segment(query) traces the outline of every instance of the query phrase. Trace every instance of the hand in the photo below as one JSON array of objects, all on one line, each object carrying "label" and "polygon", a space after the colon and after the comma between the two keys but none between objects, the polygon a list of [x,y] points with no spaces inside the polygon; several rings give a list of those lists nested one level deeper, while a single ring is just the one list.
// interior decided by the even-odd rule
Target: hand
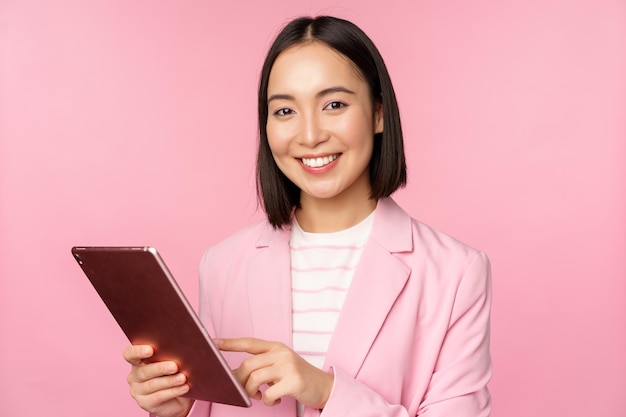
[{"label": "hand", "polygon": [[[251,338],[238,338],[234,339],[215,339],[216,344],[222,351],[245,352],[254,355],[245,359],[234,373],[250,397],[258,400],[262,399],[266,405],[271,406],[279,403],[282,396],[291,396],[306,406],[321,409],[325,406],[333,386],[334,376],[313,366],[282,343],[274,342]],[[262,395],[259,388],[265,384],[269,386]]]},{"label": "hand", "polygon": [[154,353],[153,347],[144,345],[131,345],[124,350],[124,359],[132,365],[128,380],[131,395],[142,409],[161,417],[183,417],[187,415],[193,403],[192,399],[180,397],[189,391],[189,385],[185,384],[186,376],[182,373],[178,373],[178,367],[175,362],[167,361],[151,363],[145,363],[144,360],[151,357]]}]

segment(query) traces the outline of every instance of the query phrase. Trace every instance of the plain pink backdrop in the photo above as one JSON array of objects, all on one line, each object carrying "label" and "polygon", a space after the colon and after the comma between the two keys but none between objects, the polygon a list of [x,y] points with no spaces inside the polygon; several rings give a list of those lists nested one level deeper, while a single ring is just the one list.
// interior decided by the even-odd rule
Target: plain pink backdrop
[{"label": "plain pink backdrop", "polygon": [[0,416],[144,416],[130,398],[125,380],[128,369],[120,355],[127,342],[70,255],[72,245],[153,245],[158,247],[188,297],[197,306],[197,265],[204,248],[259,217],[254,192],[257,73],[273,35],[289,18],[304,14],[334,14],[357,22],[380,47],[394,80],[404,124],[410,172],[409,185],[395,197],[412,215],[489,253],[493,264],[494,289],[492,350],[496,373],[491,386],[496,417],[592,415],[614,417],[626,416],[626,4],[619,0],[587,0],[363,2],[359,0],[231,2],[161,1],[0,0]]}]

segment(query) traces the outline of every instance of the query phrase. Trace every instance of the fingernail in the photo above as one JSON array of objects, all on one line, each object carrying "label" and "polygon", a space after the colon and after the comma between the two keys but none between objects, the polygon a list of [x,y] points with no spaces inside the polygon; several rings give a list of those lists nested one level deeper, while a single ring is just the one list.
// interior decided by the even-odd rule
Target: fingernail
[{"label": "fingernail", "polygon": [[217,338],[213,339],[214,342],[217,347],[222,347],[224,342],[223,339],[219,338]]},{"label": "fingernail", "polygon": [[184,393],[188,391],[189,389],[189,385],[186,384],[178,387],[177,386],[178,391],[182,393]]},{"label": "fingernail", "polygon": [[146,346],[142,348],[141,353],[144,356],[150,356],[151,354],[151,349],[148,347]]}]

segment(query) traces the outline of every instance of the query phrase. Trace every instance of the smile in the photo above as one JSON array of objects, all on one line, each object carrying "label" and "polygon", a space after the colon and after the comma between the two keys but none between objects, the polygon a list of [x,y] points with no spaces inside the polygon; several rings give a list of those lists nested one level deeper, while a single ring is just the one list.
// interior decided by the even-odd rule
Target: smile
[{"label": "smile", "polygon": [[339,154],[329,155],[329,156],[313,158],[301,158],[302,163],[306,166],[313,168],[318,168],[323,167],[329,164],[334,161],[338,158]]}]

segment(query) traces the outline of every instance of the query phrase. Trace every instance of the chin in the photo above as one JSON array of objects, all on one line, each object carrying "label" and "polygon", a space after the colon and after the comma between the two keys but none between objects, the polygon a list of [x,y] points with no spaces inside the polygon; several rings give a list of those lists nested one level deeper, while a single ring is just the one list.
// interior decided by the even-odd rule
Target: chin
[{"label": "chin", "polygon": [[310,198],[317,199],[331,199],[338,196],[341,193],[335,190],[317,190],[307,191],[303,190],[303,192],[309,196]]}]

